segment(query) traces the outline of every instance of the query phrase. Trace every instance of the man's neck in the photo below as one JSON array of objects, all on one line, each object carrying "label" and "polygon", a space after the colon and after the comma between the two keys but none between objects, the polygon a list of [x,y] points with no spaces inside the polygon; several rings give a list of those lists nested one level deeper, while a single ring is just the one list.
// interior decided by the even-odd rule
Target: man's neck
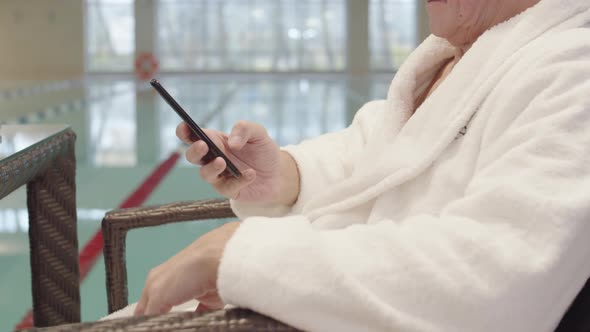
[{"label": "man's neck", "polygon": [[486,31],[499,24],[511,19],[516,16],[539,3],[542,0],[522,0],[518,1],[510,0],[499,2],[498,6],[499,6],[496,16],[490,19],[489,22],[490,22],[485,29],[478,34],[474,36],[469,41],[456,46],[459,52],[459,57],[462,57],[471,47],[476,40]]}]

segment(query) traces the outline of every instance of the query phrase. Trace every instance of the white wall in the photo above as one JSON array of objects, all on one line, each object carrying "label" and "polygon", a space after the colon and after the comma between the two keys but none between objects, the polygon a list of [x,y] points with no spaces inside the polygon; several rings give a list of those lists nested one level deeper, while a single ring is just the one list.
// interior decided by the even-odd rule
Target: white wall
[{"label": "white wall", "polygon": [[39,79],[56,79],[79,78],[84,74],[84,41],[83,0],[0,0],[0,80]]}]

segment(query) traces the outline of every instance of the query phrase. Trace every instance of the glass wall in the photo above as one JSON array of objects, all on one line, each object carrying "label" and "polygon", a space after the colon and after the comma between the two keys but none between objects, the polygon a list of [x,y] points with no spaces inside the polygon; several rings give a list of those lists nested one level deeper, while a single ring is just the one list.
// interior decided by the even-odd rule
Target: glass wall
[{"label": "glass wall", "polygon": [[157,11],[158,32],[157,37],[158,53],[163,70],[177,71],[184,70],[217,71],[324,71],[344,70],[345,66],[345,0],[158,0]]},{"label": "glass wall", "polygon": [[[135,106],[136,98],[135,83],[131,81],[116,81],[107,80],[103,81],[92,81],[87,88],[87,94],[90,101],[88,106],[89,140],[92,144],[88,148],[89,161],[92,166],[113,167],[122,167],[135,166],[137,162],[137,133],[136,110]],[[93,97],[105,95],[109,96],[97,99]]]},{"label": "glass wall", "polygon": [[235,119],[245,119],[263,125],[267,130],[270,136],[281,146],[298,143],[303,140],[346,127],[345,88],[343,81],[318,77],[313,79],[297,78],[282,79],[284,78],[266,79],[239,83],[237,91],[223,113],[212,119],[210,127],[230,133]]},{"label": "glass wall", "polygon": [[133,63],[135,47],[135,33],[134,0],[87,0],[86,23],[87,70],[91,72],[110,72],[115,71],[129,72],[133,71]]},{"label": "glass wall", "polygon": [[416,0],[370,0],[370,45],[371,63],[373,71],[390,71],[398,68],[409,54],[416,46],[417,42],[417,5],[423,5]]},{"label": "glass wall", "polygon": [[[155,52],[159,59],[162,72],[200,71],[211,72],[342,72],[346,70],[347,24],[346,6],[347,0],[155,0]],[[88,70],[92,72],[106,72],[113,71],[132,72],[135,42],[134,29],[134,0],[87,0],[87,38]],[[417,35],[417,0],[369,0],[369,10],[371,67],[373,71],[395,71],[416,45]]]},{"label": "glass wall", "polygon": [[[311,80],[300,78],[261,78],[253,80],[245,79],[231,81],[226,78],[206,76],[193,79],[182,77],[164,77],[169,91],[198,124],[204,127],[229,133],[237,120],[244,119],[263,125],[274,140],[281,146],[296,143],[315,136],[344,128],[347,124],[345,101],[346,90],[343,81],[326,78],[319,78]],[[180,121],[178,117],[162,99],[158,98],[160,138],[160,157],[164,158],[178,146],[179,142],[175,135],[175,129]]]}]

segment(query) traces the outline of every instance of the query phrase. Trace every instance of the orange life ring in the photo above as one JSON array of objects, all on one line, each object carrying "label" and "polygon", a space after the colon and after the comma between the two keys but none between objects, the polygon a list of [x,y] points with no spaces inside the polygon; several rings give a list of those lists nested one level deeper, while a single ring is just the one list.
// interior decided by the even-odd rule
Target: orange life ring
[{"label": "orange life ring", "polygon": [[142,80],[147,80],[151,79],[159,68],[159,64],[157,60],[152,53],[146,52],[148,53],[142,53],[138,55],[135,61],[135,71],[138,78]]}]

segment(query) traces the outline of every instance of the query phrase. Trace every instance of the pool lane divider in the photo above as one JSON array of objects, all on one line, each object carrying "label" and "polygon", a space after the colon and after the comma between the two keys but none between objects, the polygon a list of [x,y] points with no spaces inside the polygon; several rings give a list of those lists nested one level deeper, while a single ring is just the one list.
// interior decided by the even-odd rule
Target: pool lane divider
[{"label": "pool lane divider", "polygon": [[86,105],[86,101],[82,99],[78,99],[80,100],[75,100],[58,105],[48,107],[40,111],[38,111],[21,116],[17,118],[16,123],[20,124],[24,124],[35,123],[44,120],[52,118],[65,113],[77,111],[82,110]]},{"label": "pool lane divider", "polygon": [[111,99],[122,94],[134,91],[138,93],[143,93],[147,91],[148,87],[139,87],[134,90],[126,89],[119,89],[90,98],[83,98],[70,101],[60,104],[48,107],[38,111],[30,112],[11,121],[0,121],[0,123],[15,124],[26,124],[35,123],[61,115],[70,112],[74,112],[81,111],[86,108],[91,104],[95,102],[99,102],[107,99],[107,98]]},{"label": "pool lane divider", "polygon": [[[177,163],[184,148],[179,147],[165,160],[156,167],[152,172],[118,207],[120,209],[138,207],[144,203],[162,181],[170,172]],[[84,246],[79,254],[80,284],[84,280],[102,253],[104,245],[102,233],[100,228]],[[16,326],[14,331],[33,327],[33,317],[32,310],[29,310],[21,321]]]},{"label": "pool lane divider", "polygon": [[42,83],[36,85],[11,88],[0,89],[0,101],[4,100],[8,100],[20,98],[33,96],[45,93],[55,92],[67,89],[78,87],[83,85],[83,80],[75,79],[77,80],[72,80],[54,81]]}]

